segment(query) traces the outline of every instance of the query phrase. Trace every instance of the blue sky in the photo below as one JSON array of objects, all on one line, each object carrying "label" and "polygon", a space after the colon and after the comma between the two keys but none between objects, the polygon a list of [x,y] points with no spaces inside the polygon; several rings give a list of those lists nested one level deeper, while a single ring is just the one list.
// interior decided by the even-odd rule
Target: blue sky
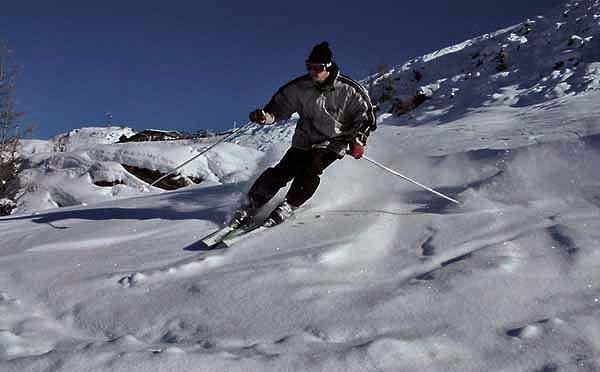
[{"label": "blue sky", "polygon": [[185,130],[192,132],[202,129],[222,130],[246,121],[248,112],[265,104],[281,85],[304,72],[304,61],[314,44],[324,40],[328,41],[343,72],[357,79],[363,79],[373,67],[382,64],[393,65],[437,49],[520,22],[557,6],[563,0],[514,0],[492,1],[460,0],[426,0],[410,3],[402,1],[289,2],[281,1],[101,1],[23,1],[4,4],[0,18],[0,41],[13,49],[12,62],[22,66],[17,88],[18,109],[25,112],[23,124],[36,124],[35,138],[46,138],[78,127],[106,125],[106,113],[112,113],[114,123],[127,125],[137,129],[152,128]]}]

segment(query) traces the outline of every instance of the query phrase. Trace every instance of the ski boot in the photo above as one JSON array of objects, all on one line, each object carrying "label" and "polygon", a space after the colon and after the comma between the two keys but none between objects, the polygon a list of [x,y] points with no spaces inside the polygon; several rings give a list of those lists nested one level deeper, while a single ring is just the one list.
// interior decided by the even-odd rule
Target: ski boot
[{"label": "ski boot", "polygon": [[277,225],[281,223],[293,215],[294,212],[297,207],[293,206],[284,200],[281,204],[274,209],[264,223],[263,226],[270,227]]},{"label": "ski boot", "polygon": [[249,224],[252,220],[256,214],[259,208],[256,203],[249,199],[245,199],[234,213],[230,221],[227,225],[235,229]]},{"label": "ski boot", "polygon": [[248,209],[240,208],[234,212],[233,216],[228,224],[231,228],[235,229],[245,225],[249,223],[251,220],[253,216]]}]

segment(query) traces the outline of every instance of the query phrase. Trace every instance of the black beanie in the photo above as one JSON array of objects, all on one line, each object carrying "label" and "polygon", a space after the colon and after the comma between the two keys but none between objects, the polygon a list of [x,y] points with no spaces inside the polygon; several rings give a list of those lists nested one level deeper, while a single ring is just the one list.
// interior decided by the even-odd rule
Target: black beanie
[{"label": "black beanie", "polygon": [[324,41],[314,46],[306,62],[313,63],[324,63],[326,64],[332,62],[332,53],[327,42]]}]

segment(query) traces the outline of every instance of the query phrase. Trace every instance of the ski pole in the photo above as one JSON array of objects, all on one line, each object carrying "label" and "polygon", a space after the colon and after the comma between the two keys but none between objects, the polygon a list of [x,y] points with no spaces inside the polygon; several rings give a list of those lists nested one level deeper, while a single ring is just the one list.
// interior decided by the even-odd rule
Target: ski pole
[{"label": "ski pole", "polygon": [[441,193],[414,180],[397,172],[392,169],[387,167],[382,164],[375,161],[371,159],[366,156],[361,157],[376,166],[389,172],[422,188],[430,192],[454,203],[460,204],[460,202]]},{"label": "ski pole", "polygon": [[202,151],[186,161],[182,163],[149,185],[153,186],[174,173],[178,170],[184,166],[188,164],[197,158],[210,150],[219,144],[227,140],[232,137],[238,132],[247,127],[252,122],[248,122],[240,127],[236,129],[228,135],[222,138],[216,142],[202,150]]}]

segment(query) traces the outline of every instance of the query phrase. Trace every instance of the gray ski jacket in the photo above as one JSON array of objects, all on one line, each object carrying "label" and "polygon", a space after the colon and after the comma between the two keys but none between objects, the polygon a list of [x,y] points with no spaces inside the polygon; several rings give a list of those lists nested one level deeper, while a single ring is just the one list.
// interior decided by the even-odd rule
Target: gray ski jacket
[{"label": "gray ski jacket", "polygon": [[350,142],[354,140],[356,133],[360,131],[367,134],[376,128],[376,121],[373,106],[367,92],[359,83],[340,73],[336,65],[328,78],[325,82],[320,84],[313,82],[309,74],[302,76],[291,81],[279,89],[264,109],[269,114],[273,116],[268,124],[278,121],[289,119],[294,112],[298,113],[300,118],[297,124],[292,141],[292,146],[307,150],[315,147],[328,148],[343,157]]}]

